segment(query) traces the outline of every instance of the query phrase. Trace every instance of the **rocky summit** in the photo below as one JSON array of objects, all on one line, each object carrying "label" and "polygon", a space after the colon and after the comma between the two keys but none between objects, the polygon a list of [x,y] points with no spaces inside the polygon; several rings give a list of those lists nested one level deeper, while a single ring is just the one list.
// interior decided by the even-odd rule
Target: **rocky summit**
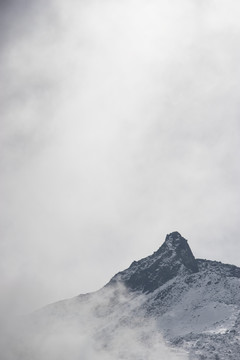
[{"label": "rocky summit", "polygon": [[193,360],[240,360],[240,268],[220,262],[195,258],[186,240],[177,231],[168,235],[160,248],[150,256],[132,263],[129,268],[116,274],[102,289],[93,293],[82,295],[50,305],[34,313],[15,327],[12,339],[4,342],[8,350],[3,352],[6,359],[39,360],[72,359],[97,360],[174,360],[178,359]]},{"label": "rocky summit", "polygon": [[177,232],[170,233],[172,234],[167,235],[165,241],[159,249],[151,255],[138,261],[134,261],[128,269],[121,272],[114,276],[110,282],[112,284],[119,281],[123,282],[126,287],[132,290],[139,290],[147,293],[152,292],[179,274],[186,275],[192,274],[198,272],[198,265],[187,242],[188,241]]}]

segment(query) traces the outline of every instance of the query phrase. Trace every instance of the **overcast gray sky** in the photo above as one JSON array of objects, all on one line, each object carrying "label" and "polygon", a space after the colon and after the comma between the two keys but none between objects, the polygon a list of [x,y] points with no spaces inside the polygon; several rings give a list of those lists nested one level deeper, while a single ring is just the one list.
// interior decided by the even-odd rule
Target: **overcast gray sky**
[{"label": "overcast gray sky", "polygon": [[119,0],[59,1],[2,0],[0,4],[0,45],[1,109],[0,152],[1,211],[0,216],[0,261],[1,307],[21,314],[54,301],[100,288],[117,272],[129,266],[132,261],[151,254],[164,242],[166,233],[177,230],[187,238],[195,256],[223,261],[240,266],[239,217],[240,204],[239,187],[240,124],[239,120],[240,68],[240,29],[239,16],[240,6],[238,0]]}]

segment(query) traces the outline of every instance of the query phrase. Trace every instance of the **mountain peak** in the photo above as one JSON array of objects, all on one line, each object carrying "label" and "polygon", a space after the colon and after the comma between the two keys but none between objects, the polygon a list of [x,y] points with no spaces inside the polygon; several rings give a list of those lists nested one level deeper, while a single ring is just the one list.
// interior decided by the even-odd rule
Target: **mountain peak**
[{"label": "mountain peak", "polygon": [[181,234],[175,231],[167,235],[165,241],[159,249],[151,255],[138,261],[134,261],[129,268],[117,274],[111,279],[110,284],[111,284],[117,281],[123,282],[126,286],[132,290],[140,290],[144,292],[152,292],[165,283],[178,275],[185,274],[190,274],[198,272],[198,267],[197,262],[188,244],[186,239],[181,236]]},{"label": "mountain peak", "polygon": [[181,234],[179,232],[175,231],[171,233],[166,236],[166,240],[170,238],[175,239],[182,238]]},{"label": "mountain peak", "polygon": [[[165,243],[168,247],[168,248],[172,250],[178,248],[181,244],[182,246],[188,241],[184,238],[183,238],[179,232],[176,231],[166,235],[165,242],[164,241],[163,246]],[[162,248],[160,247],[158,251]]]},{"label": "mountain peak", "polygon": [[175,253],[175,259],[177,259],[182,262],[183,265],[188,269],[192,270],[192,272],[196,272],[198,271],[198,267],[197,262],[188,244],[187,240],[183,237],[182,237],[180,233],[175,231],[167,235],[165,241],[162,246],[161,246],[157,252],[157,254],[162,253]]}]

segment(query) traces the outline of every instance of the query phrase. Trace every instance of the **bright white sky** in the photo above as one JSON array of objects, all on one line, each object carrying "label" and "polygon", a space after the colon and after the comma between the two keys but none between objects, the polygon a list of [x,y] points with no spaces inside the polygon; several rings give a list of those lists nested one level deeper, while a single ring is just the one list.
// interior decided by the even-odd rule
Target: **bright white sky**
[{"label": "bright white sky", "polygon": [[177,230],[187,238],[195,256],[231,263],[240,266],[239,217],[239,186],[240,124],[239,120],[240,66],[240,41],[239,2],[232,0],[171,0],[34,1],[1,1],[1,54],[0,61],[1,93],[0,170],[1,174],[0,257],[1,308],[21,313],[60,299],[95,290],[101,287],[117,272],[129,266],[132,261],[151,254],[163,243],[166,233]]}]

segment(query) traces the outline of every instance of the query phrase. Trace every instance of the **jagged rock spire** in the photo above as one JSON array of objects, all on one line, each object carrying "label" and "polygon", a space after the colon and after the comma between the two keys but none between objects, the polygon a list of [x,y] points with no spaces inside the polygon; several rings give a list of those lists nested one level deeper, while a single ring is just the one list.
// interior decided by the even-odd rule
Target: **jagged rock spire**
[{"label": "jagged rock spire", "polygon": [[198,266],[186,239],[181,236],[179,232],[172,232],[166,236],[165,242],[162,245],[156,252],[149,256],[136,262],[135,260],[129,268],[119,273],[112,278],[109,284],[112,284],[118,281],[123,282],[130,290],[140,290],[144,292],[151,292],[178,275],[185,274],[191,274],[198,271]]},{"label": "jagged rock spire", "polygon": [[176,253],[176,258],[178,258],[183,264],[186,268],[192,270],[193,272],[197,272],[198,268],[196,260],[190,248],[186,239],[182,237],[180,233],[176,232],[173,232],[167,235],[164,243],[159,249],[156,253],[160,253],[164,251],[175,251]]}]

